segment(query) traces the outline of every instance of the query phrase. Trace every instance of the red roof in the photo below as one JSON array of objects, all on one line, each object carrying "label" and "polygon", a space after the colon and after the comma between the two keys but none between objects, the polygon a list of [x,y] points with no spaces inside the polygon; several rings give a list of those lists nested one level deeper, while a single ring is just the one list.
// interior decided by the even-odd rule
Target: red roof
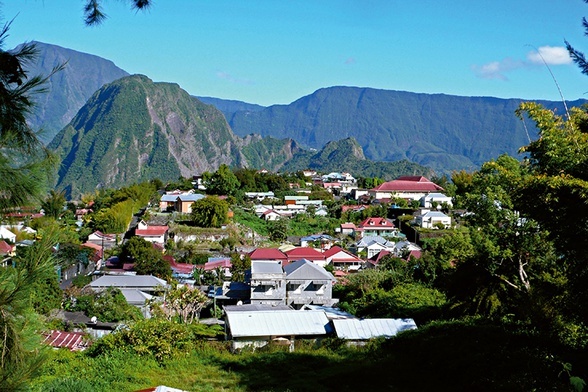
[{"label": "red roof", "polygon": [[9,254],[13,252],[14,248],[14,246],[10,245],[5,241],[4,240],[0,240],[0,254]]},{"label": "red roof", "polygon": [[140,236],[159,236],[163,235],[169,230],[169,226],[148,226],[148,228],[146,229],[136,229],[135,231],[135,235]]},{"label": "red roof", "polygon": [[434,192],[441,191],[444,189],[422,176],[403,176],[395,180],[386,182],[370,190],[373,191],[398,192]]},{"label": "red roof", "polygon": [[94,249],[95,251],[96,249],[96,255],[100,257],[98,258],[102,258],[102,246],[93,243],[87,242],[86,242],[82,244],[82,246]]},{"label": "red roof", "polygon": [[392,221],[388,219],[379,217],[370,217],[361,222],[359,226],[365,229],[369,228],[372,229],[377,228],[386,229],[390,229],[395,227]]},{"label": "red roof", "polygon": [[315,260],[319,260],[323,261],[326,260],[324,255],[313,248],[305,247],[298,247],[292,249],[285,252],[288,257],[288,260],[291,261],[303,259],[306,259],[311,261]]},{"label": "red roof", "polygon": [[173,256],[169,255],[165,255],[164,254],[163,259],[169,262],[171,268],[178,273],[185,274],[191,274],[194,270],[196,267],[195,265],[187,263],[177,263],[173,257]]},{"label": "red roof", "polygon": [[343,205],[342,207],[341,205],[342,212],[345,212],[351,210],[355,211],[356,210],[361,210],[367,208],[363,205]]},{"label": "red roof", "polygon": [[287,260],[288,256],[278,249],[276,248],[257,248],[249,254],[251,260]]},{"label": "red roof", "polygon": [[57,331],[53,330],[45,336],[44,343],[56,348],[67,348],[72,351],[77,351],[85,349],[87,345],[83,338],[85,334],[81,332],[69,332]]},{"label": "red roof", "polygon": [[380,261],[383,257],[391,254],[391,252],[387,250],[381,250],[379,253],[369,259],[368,260],[369,263],[374,265],[378,265]]},{"label": "red roof", "polygon": [[341,229],[356,229],[356,228],[355,224],[351,223],[343,223],[340,225]]},{"label": "red roof", "polygon": [[207,270],[205,271],[213,270],[220,267],[223,268],[232,268],[232,264],[230,259],[228,258],[226,259],[218,260],[214,261],[210,261],[204,264],[204,270]]}]

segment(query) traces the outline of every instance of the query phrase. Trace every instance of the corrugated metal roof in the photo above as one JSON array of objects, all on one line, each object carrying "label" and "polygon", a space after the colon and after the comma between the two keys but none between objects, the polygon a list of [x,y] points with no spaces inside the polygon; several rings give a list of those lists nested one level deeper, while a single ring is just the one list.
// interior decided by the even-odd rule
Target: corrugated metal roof
[{"label": "corrugated metal roof", "polygon": [[248,312],[238,311],[236,312],[226,311],[226,315],[231,334],[234,337],[288,336],[319,335],[325,335],[329,330],[329,321],[324,312],[320,311],[281,311],[277,310],[275,311],[254,311]]},{"label": "corrugated metal roof", "polygon": [[149,275],[105,275],[88,284],[93,288],[108,287],[114,286],[115,287],[139,287],[150,288],[158,286],[167,286],[167,282],[165,280]]},{"label": "corrugated metal roof", "polygon": [[81,332],[66,332],[53,330],[44,338],[44,343],[56,348],[67,348],[72,351],[76,351],[86,349],[87,345],[83,338],[85,334]]},{"label": "corrugated metal roof", "polygon": [[417,327],[413,319],[334,319],[332,321],[338,338],[353,340],[364,340],[379,337],[391,337],[402,331],[416,329]]},{"label": "corrugated metal roof", "polygon": [[332,320],[338,338],[354,340],[364,340],[383,336],[388,338],[395,335],[399,332],[405,331],[411,329],[416,329],[417,327],[413,319],[366,319],[362,320],[356,319],[343,319],[341,320]]},{"label": "corrugated metal roof", "polygon": [[283,274],[282,265],[277,261],[257,261],[255,260],[251,262],[251,270],[252,274]]}]

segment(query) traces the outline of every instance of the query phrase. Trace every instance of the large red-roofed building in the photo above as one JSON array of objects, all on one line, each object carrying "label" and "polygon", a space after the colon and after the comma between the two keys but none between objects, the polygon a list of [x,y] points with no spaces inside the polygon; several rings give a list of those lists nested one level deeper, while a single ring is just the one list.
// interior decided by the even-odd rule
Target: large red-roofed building
[{"label": "large red-roofed building", "polygon": [[369,190],[369,195],[374,199],[380,200],[381,199],[400,198],[414,200],[419,200],[430,193],[438,192],[442,192],[444,189],[423,176],[402,176],[392,181],[389,181]]}]

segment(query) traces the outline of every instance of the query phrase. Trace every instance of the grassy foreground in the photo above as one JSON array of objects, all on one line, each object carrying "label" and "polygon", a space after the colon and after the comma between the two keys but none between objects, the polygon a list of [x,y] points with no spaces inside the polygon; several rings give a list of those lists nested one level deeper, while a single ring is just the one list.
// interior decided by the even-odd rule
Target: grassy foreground
[{"label": "grassy foreground", "polygon": [[360,349],[347,348],[342,341],[330,339],[318,347],[301,342],[295,353],[288,353],[277,347],[254,352],[229,353],[226,343],[200,341],[188,354],[177,354],[159,363],[151,356],[116,350],[93,357],[86,354],[54,351],[31,390],[38,391],[131,391],[161,385],[193,391],[334,391],[382,390],[405,391],[511,391],[574,390],[570,382],[569,364],[561,358],[574,358],[575,364],[586,363],[582,358],[543,343],[538,335],[518,330],[512,326],[491,324],[482,320],[433,323],[416,331],[406,332],[393,339],[374,341]]}]

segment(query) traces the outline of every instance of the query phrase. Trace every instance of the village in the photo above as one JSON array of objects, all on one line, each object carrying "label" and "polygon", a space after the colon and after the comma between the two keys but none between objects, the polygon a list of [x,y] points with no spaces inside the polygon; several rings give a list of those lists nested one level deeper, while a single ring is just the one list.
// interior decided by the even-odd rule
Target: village
[{"label": "village", "polygon": [[[203,295],[193,297],[193,304],[183,304],[193,319],[209,324],[222,326],[225,340],[230,340],[233,350],[263,346],[269,343],[285,345],[293,352],[297,340],[318,340],[328,337],[337,337],[355,345],[380,337],[391,337],[405,330],[416,329],[417,325],[412,317],[362,318],[340,309],[333,288],[345,284],[349,276],[380,268],[383,259],[418,260],[423,252],[418,240],[419,231],[439,233],[451,229],[455,224],[451,217],[452,198],[444,194],[443,188],[422,176],[403,176],[367,189],[358,187],[358,181],[349,173],[331,173],[322,175],[313,171],[303,171],[304,183],[287,184],[293,191],[280,198],[273,191],[244,192],[242,205],[231,204],[220,227],[185,231],[177,224],[191,215],[198,202],[210,197],[226,200],[226,195],[209,196],[201,176],[192,178],[192,189],[159,191],[159,196],[135,215],[126,233],[104,233],[97,229],[89,234],[81,246],[89,251],[90,262],[82,258],[57,271],[61,287],[66,293],[73,282],[83,277],[89,279],[81,292],[101,293],[115,289],[121,292],[127,304],[139,309],[143,318],[153,317],[155,308],[168,306],[166,299],[174,289],[198,291]],[[58,313],[69,331],[53,330],[46,338],[47,344],[76,350],[85,348],[93,340],[81,337],[88,335],[95,339],[117,330],[125,321],[114,322],[78,311],[71,312],[61,309]],[[329,232],[312,232],[296,236],[283,232],[265,237],[237,221],[234,211],[241,208],[267,224],[285,224],[296,217],[329,218],[335,199],[338,203],[338,224]],[[44,211],[11,213],[0,229],[0,249],[4,265],[10,265],[18,248],[32,246],[32,239],[18,241],[15,233],[28,233],[33,239],[36,231],[26,224],[43,217]],[[136,267],[140,257],[154,257],[149,252],[130,260],[121,255],[120,249],[133,242],[147,244],[160,256],[169,273],[140,274],[144,270]],[[176,259],[180,248],[196,244],[205,250],[199,254],[199,264]],[[75,217],[78,230],[91,223],[93,205],[76,205]],[[313,197],[310,188],[323,190],[323,198]],[[263,170],[256,175],[267,175]]]}]

